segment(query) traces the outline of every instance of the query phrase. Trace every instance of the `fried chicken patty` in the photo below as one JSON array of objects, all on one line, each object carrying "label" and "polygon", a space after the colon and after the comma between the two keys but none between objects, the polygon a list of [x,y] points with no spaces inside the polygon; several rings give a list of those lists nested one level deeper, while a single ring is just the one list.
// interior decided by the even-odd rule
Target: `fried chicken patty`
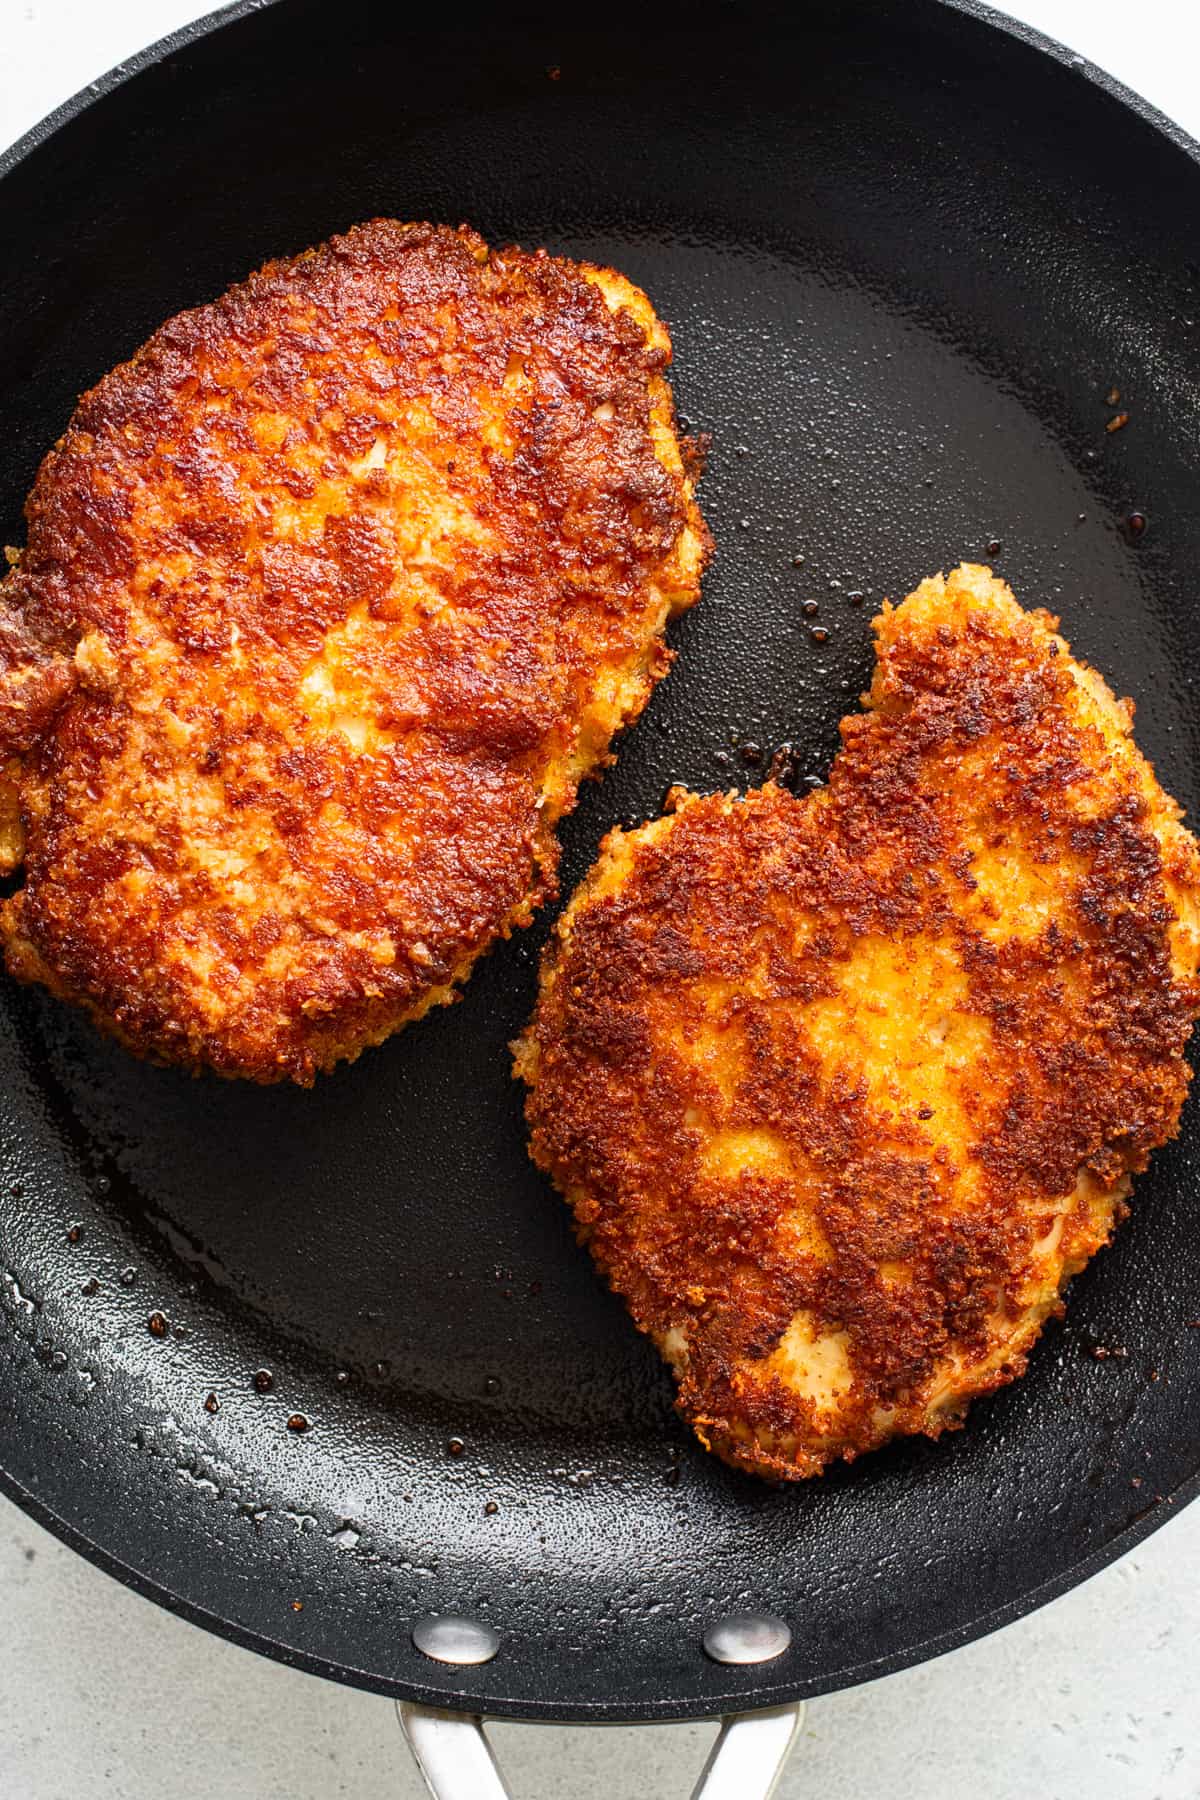
[{"label": "fried chicken patty", "polygon": [[0,855],[6,869],[24,860],[25,884],[0,912],[8,969],[80,1004],[135,1051],[231,1075],[304,1082],[450,997],[484,947],[527,920],[555,883],[555,824],[669,665],[664,623],[695,599],[709,540],[693,499],[694,448],[678,436],[668,383],[669,337],[643,294],[615,272],[515,249],[492,254],[474,232],[378,220],[260,272],[216,302],[175,317],[82,400],[64,437],[43,463],[27,507],[28,545],[0,589]]},{"label": "fried chicken patty", "polygon": [[536,1160],[559,1184],[599,1265],[678,1374],[680,1408],[708,1448],[755,1474],[800,1479],[903,1433],[937,1434],[960,1421],[969,1400],[1015,1378],[1068,1280],[1106,1242],[1151,1151],[1174,1135],[1190,1075],[1182,1054],[1200,1004],[1200,851],[1130,737],[1132,709],[1075,659],[1045,612],[1025,613],[989,570],[968,566],[929,581],[876,620],[878,661],[865,712],[846,719],[828,787],[802,799],[771,784],[746,796],[684,797],[672,816],[609,837],[548,946],[537,1013],[517,1050]]}]

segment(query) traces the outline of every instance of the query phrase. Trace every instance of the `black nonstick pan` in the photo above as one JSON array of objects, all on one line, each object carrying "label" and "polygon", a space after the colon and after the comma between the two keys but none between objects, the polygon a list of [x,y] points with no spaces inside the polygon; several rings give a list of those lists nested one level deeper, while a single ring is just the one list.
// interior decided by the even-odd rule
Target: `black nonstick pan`
[{"label": "black nonstick pan", "polygon": [[[703,789],[756,782],[784,743],[800,779],[821,776],[871,667],[869,620],[879,601],[964,558],[991,562],[1025,602],[1059,611],[1076,649],[1137,701],[1139,741],[1185,806],[1200,797],[1200,152],[1107,79],[980,7],[927,0],[824,0],[822,5],[411,8],[349,0],[236,5],[116,72],[0,159],[0,539],[22,542],[22,498],[78,395],[172,312],[212,296],[259,264],[375,214],[473,224],[485,235],[613,263],[647,289],[674,332],[679,410],[714,442],[701,499],[719,545],[702,603],[675,628],[676,668],[564,830],[567,893],[611,823],[656,814],[672,781]],[[1138,1184],[1132,1219],[1073,1289],[1068,1319],[1048,1329],[1026,1375],[940,1443],[906,1443],[811,1482],[771,1488],[708,1459],[673,1413],[670,1379],[573,1242],[565,1209],[530,1164],[506,1047],[529,1015],[549,915],[484,960],[460,1001],[306,1092],[202,1081],[139,1064],[50,999],[0,983],[0,1483],[36,1517],[127,1583],[198,1622],[289,1663],[414,1702],[525,1719],[658,1721],[774,1707],[908,1665],[989,1630],[1081,1579],[1162,1522],[1200,1483],[1200,1111]],[[706,1629],[745,1613],[782,1619],[791,1638],[770,1660],[729,1666],[704,1652]],[[428,1655],[446,1614],[491,1630],[488,1662],[448,1665]]]}]

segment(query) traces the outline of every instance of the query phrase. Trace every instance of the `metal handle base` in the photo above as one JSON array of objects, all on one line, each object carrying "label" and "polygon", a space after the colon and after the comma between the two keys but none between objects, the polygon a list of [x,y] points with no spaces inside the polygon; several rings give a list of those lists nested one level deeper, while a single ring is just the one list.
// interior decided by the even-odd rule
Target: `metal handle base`
[{"label": "metal handle base", "polygon": [[[449,1713],[397,1701],[397,1713],[407,1741],[433,1800],[512,1800],[485,1733],[483,1720],[473,1715]],[[772,1800],[803,1720],[803,1704],[731,1716],[722,1721],[721,1728],[690,1800]]]}]

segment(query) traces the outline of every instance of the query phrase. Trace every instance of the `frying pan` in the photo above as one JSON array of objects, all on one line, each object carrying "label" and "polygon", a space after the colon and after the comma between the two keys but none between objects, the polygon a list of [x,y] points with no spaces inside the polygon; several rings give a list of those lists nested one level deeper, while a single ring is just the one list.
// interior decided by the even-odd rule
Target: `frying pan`
[{"label": "frying pan", "polygon": [[[80,392],[174,311],[214,295],[258,264],[374,214],[472,223],[486,235],[613,263],[646,287],[674,331],[679,409],[714,444],[701,496],[719,546],[702,603],[674,629],[677,667],[563,831],[568,893],[610,824],[654,815],[670,782],[706,789],[756,781],[784,742],[800,778],[820,778],[871,665],[869,617],[879,600],[964,557],[991,561],[1025,602],[1058,610],[1076,647],[1137,701],[1139,740],[1185,805],[1198,799],[1200,174],[1196,146],[1092,69],[979,7],[917,0],[581,9],[461,4],[448,10],[281,0],[238,5],[165,42],[66,107],[0,160],[0,531],[19,544],[23,494]],[[128,1584],[195,1621],[286,1662],[400,1698],[432,1777],[481,1795],[491,1775],[435,1768],[450,1727],[422,1707],[526,1719],[637,1722],[777,1709],[958,1646],[1078,1582],[1164,1520],[1200,1483],[1195,1106],[1138,1187],[1132,1219],[1086,1273],[1019,1384],[975,1407],[965,1429],[937,1444],[910,1441],[802,1485],[767,1487],[706,1458],[673,1413],[670,1379],[573,1243],[565,1210],[530,1165],[506,1047],[529,1014],[549,914],[483,962],[460,1001],[306,1092],[224,1084],[141,1065],[36,991],[0,993],[0,1483],[38,1519]],[[792,1723],[777,1712],[756,1738],[772,1768]],[[722,1663],[703,1648],[717,1626],[740,1653],[768,1660]]]}]

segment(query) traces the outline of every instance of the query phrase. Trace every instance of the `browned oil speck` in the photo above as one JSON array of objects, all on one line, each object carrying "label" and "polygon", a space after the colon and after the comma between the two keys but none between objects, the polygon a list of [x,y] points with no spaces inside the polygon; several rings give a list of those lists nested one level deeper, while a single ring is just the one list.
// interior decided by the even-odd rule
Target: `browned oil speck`
[{"label": "browned oil speck", "polygon": [[1106,423],[1105,430],[1110,434],[1122,429],[1129,422],[1129,414],[1125,410],[1118,413]]},{"label": "browned oil speck", "polygon": [[934,1117],[934,1109],[926,1105],[924,1105],[918,1109],[916,1116],[919,1120],[926,1121]]},{"label": "browned oil speck", "polygon": [[1139,539],[1146,530],[1147,522],[1145,515],[1139,511],[1132,511],[1127,518],[1127,529],[1131,537]]},{"label": "browned oil speck", "polygon": [[161,1338],[167,1334],[168,1328],[168,1322],[163,1314],[158,1311],[153,1311],[147,1319],[147,1328],[154,1337]]},{"label": "browned oil speck", "polygon": [[264,1394],[271,1392],[274,1386],[274,1378],[272,1373],[265,1369],[260,1369],[252,1376],[252,1384],[257,1393]]},{"label": "browned oil speck", "polygon": [[78,1224],[73,1224],[67,1229],[66,1236],[67,1242],[72,1245],[78,1244],[82,1236],[82,1226]]},{"label": "browned oil speck", "polygon": [[1127,1360],[1129,1353],[1126,1347],[1122,1345],[1108,1345],[1101,1343],[1090,1343],[1085,1346],[1087,1354],[1097,1361],[1112,1360]]},{"label": "browned oil speck", "polygon": [[448,1452],[451,1456],[458,1457],[463,1454],[465,1447],[464,1441],[457,1437],[453,1437],[448,1441],[447,1448]]},{"label": "browned oil speck", "polygon": [[819,610],[819,605],[817,601],[810,599],[803,602],[801,608],[802,613],[805,617],[810,618],[815,617]]},{"label": "browned oil speck", "polygon": [[739,754],[743,762],[752,767],[762,762],[762,748],[757,742],[747,741],[740,746]]},{"label": "browned oil speck", "polygon": [[1119,388],[1114,385],[1110,389],[1106,397],[1106,404],[1113,407],[1118,405],[1121,397]]},{"label": "browned oil speck", "polygon": [[810,635],[813,642],[820,644],[827,642],[830,634],[827,628],[820,626],[814,626],[810,628]]},{"label": "browned oil speck", "polygon": [[300,1600],[294,1600],[291,1604],[291,1608],[295,1614],[303,1611],[304,1607],[304,1603]]},{"label": "browned oil speck", "polygon": [[846,597],[849,604],[856,607],[862,605],[865,599],[865,595],[863,591],[857,590],[853,590],[847,593]]},{"label": "browned oil speck", "polygon": [[92,1297],[100,1290],[100,1283],[98,1279],[94,1277],[90,1277],[82,1283],[80,1293],[86,1297]]},{"label": "browned oil speck", "polygon": [[207,1396],[203,1403],[205,1411],[211,1414],[216,1414],[220,1409],[220,1404],[215,1392],[210,1392]]},{"label": "browned oil speck", "polygon": [[492,1516],[498,1513],[499,1509],[497,1502],[489,1500],[485,1505],[483,1510],[485,1515]]},{"label": "browned oil speck", "polygon": [[776,749],[771,759],[768,772],[768,779],[780,786],[794,792],[799,785],[801,774],[797,751],[794,745],[785,742]]},{"label": "browned oil speck", "polygon": [[986,554],[990,557],[995,557],[1000,555],[1002,550],[1002,544],[1000,540],[993,538],[987,541],[985,548]]},{"label": "browned oil speck", "polygon": [[287,1419],[287,1430],[300,1435],[310,1430],[310,1422],[306,1416],[295,1412]]}]

